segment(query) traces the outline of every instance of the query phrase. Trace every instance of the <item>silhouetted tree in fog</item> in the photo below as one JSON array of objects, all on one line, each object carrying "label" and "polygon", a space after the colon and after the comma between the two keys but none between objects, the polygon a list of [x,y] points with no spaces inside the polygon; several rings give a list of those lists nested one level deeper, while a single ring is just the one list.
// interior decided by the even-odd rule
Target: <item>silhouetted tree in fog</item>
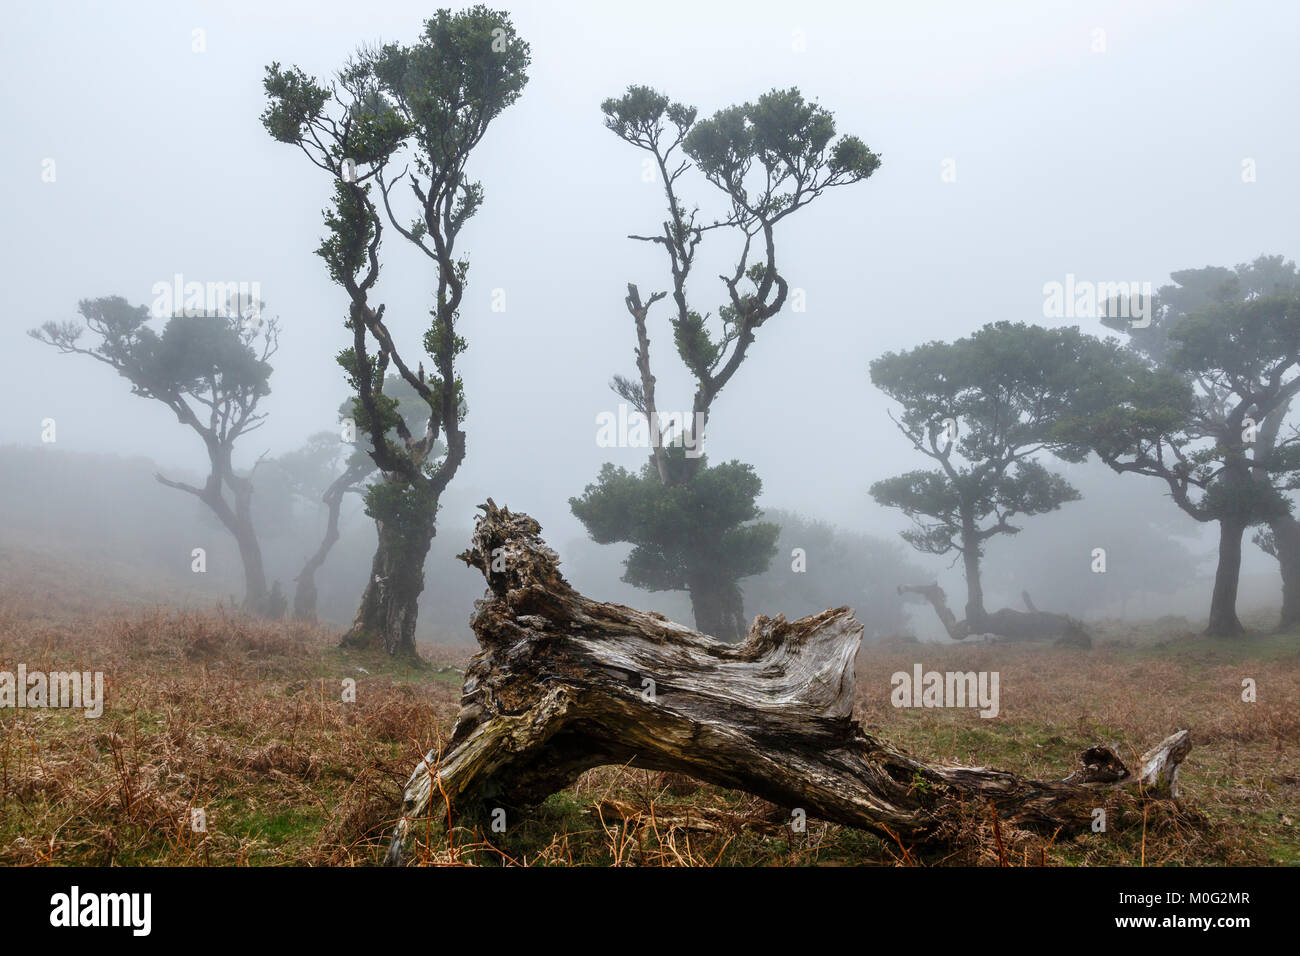
[{"label": "silhouetted tree in fog", "polygon": [[338,432],[325,431],[312,435],[302,447],[278,457],[274,463],[285,473],[295,495],[310,502],[323,505],[326,513],[325,529],[317,549],[307,558],[295,581],[293,612],[296,619],[315,621],[317,614],[316,572],[322,567],[339,538],[339,526],[341,507],[346,493],[362,493],[364,480],[375,471],[373,463],[366,453],[342,441]]},{"label": "silhouetted tree in fog", "polygon": [[1064,427],[1074,440],[1086,441],[1114,471],[1147,475],[1165,482],[1175,503],[1195,520],[1219,524],[1219,553],[1206,633],[1215,636],[1234,636],[1243,632],[1236,610],[1244,533],[1250,526],[1282,521],[1290,512],[1290,503],[1278,486],[1296,466],[1294,441],[1279,441],[1275,431],[1264,444],[1257,440],[1261,424],[1279,420],[1300,389],[1300,293],[1289,291],[1242,298],[1229,270],[1195,270],[1173,276],[1180,286],[1166,287],[1157,292],[1152,330],[1144,348],[1130,351],[1128,361],[1116,362],[1109,373],[1097,375],[1081,393],[1080,409]]},{"label": "silhouetted tree in fog", "polygon": [[[740,638],[747,630],[739,579],[762,571],[770,561],[777,532],[775,524],[747,524],[759,514],[754,502],[762,486],[752,467],[733,461],[711,467],[700,452],[713,402],[744,361],[760,327],[786,304],[789,288],[777,265],[774,239],[777,224],[830,189],[867,179],[881,161],[854,135],[836,138],[833,115],[795,90],[775,90],[697,122],[695,110],[644,86],[631,86],[624,96],[602,103],[606,128],[647,154],[664,190],[666,215],[657,234],[630,237],[662,247],[669,267],[671,291],[655,291],[643,300],[637,284],[629,283],[625,304],[636,331],[636,379],[614,376],[611,388],[649,422],[650,463],[637,474],[608,464],[570,507],[598,543],[632,542],[624,581],[651,590],[688,590],[697,629],[723,639]],[[670,422],[659,399],[649,351],[648,317],[653,305],[671,295],[669,314],[675,349],[697,385],[689,414],[677,408],[677,423]],[[726,295],[715,322],[689,305],[688,285],[701,241],[713,230],[736,239],[741,247],[731,274],[720,276]],[[706,222],[679,197],[679,180],[692,165],[724,195],[728,210],[720,221]]]},{"label": "silhouetted tree in fog", "polygon": [[1033,457],[1047,450],[1071,460],[1081,460],[1087,451],[1052,439],[1058,417],[1070,404],[1088,365],[1115,349],[1072,328],[1054,330],[1000,321],[952,343],[932,342],[903,353],[888,353],[870,363],[871,382],[903,406],[900,418],[890,418],[917,451],[933,460],[937,468],[913,471],[873,484],[869,492],[880,504],[901,509],[916,525],[901,536],[919,551],[937,555],[956,554],[963,562],[967,591],[965,622],[971,634],[988,630],[980,570],[985,541],[996,535],[1019,532],[1012,519],[1047,513],[1080,496],[1070,484]]},{"label": "silhouetted tree in fog", "polygon": [[[48,323],[28,333],[64,353],[85,355],[111,367],[130,383],[133,394],[162,403],[202,439],[211,467],[205,485],[198,487],[156,475],[158,482],[198,497],[237,540],[246,583],[243,607],[252,613],[265,614],[270,610],[266,576],[252,511],[253,469],[242,475],[232,464],[236,443],[261,426],[266,416],[257,410],[260,402],[270,391],[271,358],[278,346],[278,322],[261,318],[261,303],[230,303],[214,314],[176,314],[168,319],[160,335],[149,324],[151,316],[147,306],[131,306],[123,297],[114,296],[80,301],[81,322]],[[79,344],[87,331],[98,340],[90,346]]]},{"label": "silhouetted tree in fog", "polygon": [[[1300,386],[1300,375],[1274,386],[1241,369],[1217,368],[1213,351],[1223,348],[1226,359],[1232,338],[1249,327],[1211,317],[1202,323],[1201,339],[1207,333],[1222,340],[1205,342],[1210,351],[1197,358],[1182,350],[1175,331],[1191,315],[1262,298],[1300,294],[1300,276],[1295,263],[1280,256],[1261,256],[1251,263],[1230,268],[1208,267],[1173,272],[1172,283],[1159,288],[1149,324],[1137,327],[1126,321],[1103,318],[1104,325],[1127,332],[1130,348],[1154,366],[1170,369],[1187,380],[1196,397],[1198,422],[1189,422],[1185,441],[1207,443],[1227,435],[1232,406],[1247,401],[1241,408],[1243,427],[1236,439],[1223,446],[1223,463],[1228,469],[1219,481],[1224,486],[1237,480],[1237,458],[1250,458],[1249,477],[1258,487],[1255,503],[1244,502],[1237,518],[1230,520],[1220,540],[1227,560],[1222,578],[1215,582],[1220,604],[1212,614],[1226,634],[1237,630],[1225,605],[1234,589],[1231,566],[1240,564],[1240,543],[1234,544],[1235,526],[1245,520],[1260,527],[1253,540],[1279,561],[1283,597],[1280,626],[1284,630],[1300,625],[1300,526],[1288,499],[1278,493],[1296,488],[1298,468],[1295,427],[1285,424]],[[1189,513],[1201,520],[1212,519],[1218,506],[1211,501],[1203,508],[1193,507]],[[1188,482],[1159,465],[1146,471],[1160,477],[1171,475],[1180,488]],[[1298,370],[1273,365],[1284,379]],[[1262,403],[1252,400],[1260,388],[1269,393]],[[1227,450],[1241,444],[1241,457]],[[1274,353],[1274,362],[1285,360],[1284,354]],[[1253,343],[1268,349],[1265,339]]]}]

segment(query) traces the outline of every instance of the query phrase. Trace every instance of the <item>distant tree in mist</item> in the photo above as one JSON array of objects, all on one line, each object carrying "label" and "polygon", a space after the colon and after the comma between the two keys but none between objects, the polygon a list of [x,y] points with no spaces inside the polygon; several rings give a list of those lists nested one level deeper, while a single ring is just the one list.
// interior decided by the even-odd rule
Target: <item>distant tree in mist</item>
[{"label": "distant tree in mist", "polygon": [[326,519],[324,533],[316,550],[307,558],[295,581],[293,612],[296,619],[315,621],[317,616],[316,572],[322,567],[339,538],[339,523],[343,499],[349,493],[362,493],[365,481],[375,470],[373,462],[365,452],[341,441],[338,432],[325,431],[312,435],[303,446],[278,457],[273,463],[285,474],[295,497],[324,506]]},{"label": "distant tree in mist", "polygon": [[[130,383],[132,393],[162,403],[202,439],[211,467],[205,485],[198,487],[156,475],[158,482],[193,495],[205,504],[237,541],[245,577],[244,609],[262,615],[272,610],[252,507],[254,467],[243,474],[232,464],[236,445],[265,422],[258,404],[270,393],[271,359],[278,346],[278,324],[261,318],[261,303],[230,304],[217,314],[178,314],[168,318],[160,334],[150,325],[151,315],[147,306],[131,306],[124,298],[115,296],[80,301],[81,321],[49,322],[28,334],[64,353],[84,355],[109,366]],[[87,331],[95,342],[81,345]]]},{"label": "distant tree in mist", "polygon": [[[1174,273],[1175,285],[1164,287],[1156,295],[1151,329],[1143,330],[1126,356],[1098,372],[1081,392],[1077,408],[1060,433],[1087,444],[1116,472],[1146,475],[1164,482],[1177,506],[1197,521],[1219,525],[1219,551],[1206,634],[1231,638],[1244,632],[1236,610],[1245,529],[1262,524],[1282,529],[1289,548],[1291,503],[1284,492],[1299,463],[1300,442],[1281,433],[1283,417],[1300,389],[1300,294],[1293,285],[1268,283],[1247,293],[1254,266],[1235,271],[1215,268]],[[1285,590],[1295,602],[1295,555],[1288,550],[1283,567]],[[1280,271],[1262,260],[1260,271],[1276,277]]]},{"label": "distant tree in mist", "polygon": [[[1136,328],[1128,321],[1103,318],[1104,325],[1127,333],[1129,347],[1153,368],[1166,369],[1184,380],[1194,396],[1194,411],[1181,433],[1124,459],[1124,467],[1169,480],[1188,503],[1175,496],[1181,507],[1202,522],[1236,511],[1221,528],[1221,544],[1224,550],[1223,577],[1215,583],[1220,605],[1213,615],[1216,630],[1233,634],[1239,627],[1228,610],[1229,593],[1235,594],[1232,567],[1240,564],[1240,546],[1236,528],[1244,521],[1258,528],[1253,540],[1280,563],[1283,599],[1280,628],[1300,627],[1300,524],[1285,493],[1297,487],[1296,427],[1292,415],[1296,394],[1300,389],[1300,369],[1289,360],[1291,346],[1265,330],[1276,327],[1260,311],[1249,317],[1232,311],[1254,301],[1252,311],[1265,308],[1258,300],[1280,300],[1300,294],[1300,270],[1283,256],[1263,256],[1234,268],[1208,267],[1173,272],[1170,283],[1158,289],[1150,323]],[[1216,496],[1243,497],[1227,490],[1250,479],[1258,488],[1234,509],[1216,501]],[[1205,490],[1217,489],[1215,497],[1196,503],[1198,481]],[[1234,416],[1244,423],[1239,431],[1233,427]],[[1277,316],[1283,324],[1291,314],[1284,311]],[[1168,462],[1158,460],[1167,452]]]},{"label": "distant tree in mist", "polygon": [[781,528],[775,546],[778,558],[764,571],[748,579],[745,588],[746,602],[755,613],[774,615],[781,613],[791,620],[843,605],[851,606],[867,637],[877,638],[902,633],[907,625],[905,602],[896,589],[897,581],[921,579],[923,572],[907,560],[901,544],[854,532],[790,511],[765,508],[762,517]]},{"label": "distant tree in mist", "polygon": [[[631,86],[623,96],[602,103],[606,128],[644,153],[664,192],[665,215],[656,234],[630,237],[662,248],[672,288],[643,297],[637,285],[629,282],[625,304],[636,332],[636,377],[615,376],[610,388],[649,421],[650,464],[636,473],[608,464],[570,507],[598,543],[632,542],[624,580],[638,587],[689,591],[697,629],[723,639],[738,639],[747,631],[739,580],[765,569],[778,531],[775,525],[754,522],[761,483],[751,467],[734,460],[711,467],[700,452],[713,403],[744,361],[760,327],[786,305],[790,288],[776,261],[775,230],[779,223],[828,191],[869,178],[881,162],[856,136],[836,137],[833,115],[795,90],[773,90],[750,103],[721,110],[709,119],[697,121],[696,111],[646,86]],[[677,354],[696,384],[690,410],[661,403],[650,356],[649,315],[655,304],[671,296],[668,317]],[[715,317],[693,308],[687,295],[699,247],[709,233],[733,239],[739,247],[733,270],[719,277],[725,297]],[[719,220],[707,221],[681,197],[682,178],[692,167],[722,194],[727,210]]]},{"label": "distant tree in mist", "polygon": [[[307,559],[296,580],[293,608],[295,617],[305,620],[316,620],[317,594],[315,576],[339,538],[339,522],[343,498],[350,493],[366,494],[366,483],[376,472],[372,457],[352,443],[342,441],[338,432],[322,432],[310,437],[304,446],[275,460],[276,465],[288,476],[292,493],[298,497],[324,506],[326,515],[325,531],[318,547]],[[385,396],[395,401],[397,413],[410,431],[418,427],[427,408],[420,396],[398,375],[389,374],[385,379],[383,390]],[[339,417],[345,419],[354,412],[354,400],[349,399],[339,407]],[[445,446],[438,442],[429,456],[435,461],[445,453]],[[390,440],[399,441],[397,428],[389,431]]]},{"label": "distant tree in mist", "polygon": [[1035,458],[1046,451],[1070,460],[1082,460],[1087,450],[1052,438],[1052,430],[1077,391],[1088,367],[1116,349],[1071,328],[1051,330],[1021,323],[998,322],[952,343],[932,342],[902,353],[888,353],[870,363],[871,382],[902,406],[900,417],[889,416],[914,449],[934,461],[935,468],[913,471],[872,484],[870,494],[882,505],[900,509],[915,525],[901,536],[918,551],[941,556],[952,554],[962,560],[967,588],[966,623],[971,633],[983,632],[987,616],[981,579],[981,561],[987,541],[997,535],[1015,535],[1020,529],[1014,519],[1049,513],[1080,497],[1077,490]]},{"label": "distant tree in mist", "polygon": [[[482,185],[468,178],[465,166],[493,120],[519,97],[526,83],[529,52],[505,13],[478,6],[459,13],[441,9],[425,23],[423,35],[412,45],[393,44],[360,51],[327,87],[297,69],[268,66],[264,86],[270,102],[262,121],[274,139],[300,147],[312,163],[334,178],[334,203],[325,213],[327,236],[318,250],[333,280],[348,293],[350,305],[345,324],[352,342],[337,358],[355,392],[354,415],[357,428],[367,435],[371,457],[383,476],[366,491],[366,512],[376,520],[379,539],[366,589],[344,646],[383,646],[390,654],[412,656],[419,597],[425,585],[424,566],[435,531],[439,500],[465,457],[464,394],[455,359],[468,347],[457,326],[469,262],[456,248],[461,232],[484,200]],[[415,348],[397,342],[384,316],[385,306],[373,300],[385,224],[418,249],[431,266],[434,304],[419,344],[431,362],[427,374]],[[424,404],[423,425],[412,430],[383,385],[391,368]],[[393,192],[401,184],[411,200],[413,216],[395,206]]]}]

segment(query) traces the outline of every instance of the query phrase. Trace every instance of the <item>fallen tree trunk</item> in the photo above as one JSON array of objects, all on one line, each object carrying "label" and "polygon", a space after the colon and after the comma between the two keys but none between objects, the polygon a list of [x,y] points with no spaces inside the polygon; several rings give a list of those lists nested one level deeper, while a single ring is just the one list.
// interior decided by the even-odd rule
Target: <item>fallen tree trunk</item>
[{"label": "fallen tree trunk", "polygon": [[1007,607],[986,614],[978,631],[966,621],[958,621],[948,606],[945,592],[936,582],[928,585],[906,585],[898,587],[898,594],[915,593],[921,595],[932,605],[950,638],[961,641],[973,634],[991,634],[1011,640],[1025,641],[1053,639],[1063,645],[1088,648],[1092,646],[1091,638],[1081,623],[1066,615],[1037,610],[1027,592],[1021,592],[1028,611],[1022,612]]},{"label": "fallen tree trunk", "polygon": [[1108,747],[1089,748],[1075,772],[1062,781],[1039,782],[996,770],[924,763],[867,733],[853,720],[854,664],[863,629],[847,607],[793,621],[759,616],[742,644],[725,644],[655,614],[589,600],[572,589],[559,572],[557,555],[544,544],[536,521],[488,501],[463,560],[485,574],[490,591],[477,605],[471,623],[482,649],[466,670],[461,711],[446,749],[431,751],[417,766],[406,787],[401,817],[389,848],[389,862],[397,862],[413,821],[427,811],[440,819],[490,809],[527,807],[568,786],[586,769],[611,764],[682,773],[720,786],[748,791],[789,810],[915,842],[942,839],[964,810],[993,808],[1001,821],[1027,830],[1081,832],[1114,787],[1173,794],[1179,765],[1191,747],[1187,731],[1178,731],[1147,753],[1133,772]]}]

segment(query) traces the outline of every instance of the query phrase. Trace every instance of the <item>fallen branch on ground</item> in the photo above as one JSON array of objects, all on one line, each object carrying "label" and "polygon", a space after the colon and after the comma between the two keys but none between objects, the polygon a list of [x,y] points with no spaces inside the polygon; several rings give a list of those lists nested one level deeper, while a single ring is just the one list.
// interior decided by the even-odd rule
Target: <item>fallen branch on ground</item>
[{"label": "fallen branch on ground", "polygon": [[590,600],[575,591],[560,574],[558,556],[541,540],[538,522],[488,501],[462,560],[484,573],[490,591],[477,605],[471,622],[482,650],[466,670],[461,711],[447,747],[422,759],[407,784],[400,820],[390,846],[388,862],[397,862],[413,821],[428,811],[439,818],[495,808],[526,808],[569,786],[588,768],[611,764],[681,773],[723,787],[745,790],[791,810],[915,843],[942,839],[966,807],[991,805],[1004,826],[1043,832],[1082,832],[1113,788],[1136,788],[1141,796],[1176,793],[1177,769],[1191,748],[1188,731],[1177,731],[1144,755],[1137,770],[1130,770],[1110,748],[1086,749],[1075,772],[1063,780],[1043,782],[984,767],[964,767],[922,762],[866,732],[853,719],[854,662],[863,630],[850,609],[841,607],[792,622],[759,616],[741,644],[726,644],[655,614]]}]

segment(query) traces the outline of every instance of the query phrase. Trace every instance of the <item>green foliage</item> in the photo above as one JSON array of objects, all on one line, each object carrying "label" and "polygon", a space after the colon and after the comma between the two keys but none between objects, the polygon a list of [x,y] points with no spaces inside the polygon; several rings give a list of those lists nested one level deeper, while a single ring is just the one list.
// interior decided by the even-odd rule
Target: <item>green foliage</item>
[{"label": "green foliage", "polygon": [[1300,458],[1294,439],[1278,439],[1282,423],[1300,386],[1300,275],[1294,263],[1274,255],[1229,269],[1217,267],[1178,271],[1156,294],[1151,325],[1133,329],[1113,318],[1104,323],[1130,332],[1129,352],[1081,393],[1077,408],[1059,429],[1087,443],[1114,470],[1148,475],[1165,481],[1182,510],[1200,521],[1230,520],[1247,524],[1271,521],[1291,510],[1282,490],[1294,485]]},{"label": "green foliage", "polygon": [[[1059,418],[1071,409],[1082,386],[1095,380],[1095,368],[1106,366],[1118,350],[1115,344],[1093,339],[1072,328],[1054,330],[999,321],[953,343],[932,342],[904,353],[889,353],[870,363],[871,381],[903,406],[898,425],[916,448],[939,464],[937,469],[911,472],[875,483],[869,491],[879,503],[902,510],[916,525],[902,536],[918,550],[936,554],[972,550],[980,554],[983,541],[996,534],[1018,532],[1010,519],[1047,513],[1079,497],[1074,488],[1031,457],[1044,449],[1071,460],[1081,460],[1087,446],[1056,431]],[[948,422],[955,424],[955,440],[948,431]]]},{"label": "green foliage", "polygon": [[397,530],[393,539],[413,549],[411,559],[423,564],[428,539],[422,532],[433,527],[439,506],[437,493],[426,483],[410,483],[398,480],[382,480],[369,485],[364,497],[366,514],[378,521]]},{"label": "green foliage", "polygon": [[698,312],[688,311],[685,319],[675,318],[671,320],[677,352],[691,372],[700,380],[706,379],[715,366],[722,351],[724,342],[715,342],[710,336],[705,325],[705,320]]},{"label": "green foliage", "polygon": [[1259,256],[1251,263],[1240,264],[1232,269],[1210,266],[1171,272],[1172,282],[1159,288],[1154,298],[1151,320],[1145,327],[1133,327],[1129,317],[1120,317],[1122,303],[1109,302],[1108,315],[1101,320],[1106,327],[1127,333],[1130,348],[1154,363],[1164,363],[1169,351],[1171,330],[1183,317],[1218,304],[1244,301],[1258,297],[1300,291],[1300,273],[1295,263],[1279,256]]},{"label": "green foliage", "polygon": [[[955,478],[939,470],[911,472],[872,484],[870,494],[882,505],[898,508],[917,524],[914,528],[901,532],[902,538],[919,551],[940,555],[963,550],[963,513],[973,517],[978,539],[982,540],[996,533],[1016,534],[1020,528],[1006,523],[1017,515],[1032,516],[1057,510],[1062,504],[1079,499],[1080,495],[1070,484],[1035,461],[1016,461],[1002,470],[995,468],[982,472],[970,466],[961,466]],[[1000,523],[989,528],[979,528],[980,523],[994,515]]]},{"label": "green foliage", "polygon": [[1171,367],[1204,378],[1214,385],[1245,397],[1254,395],[1276,377],[1279,381],[1300,362],[1300,291],[1256,297],[1245,301],[1227,301],[1204,308],[1183,317],[1169,329],[1170,348],[1167,359]]},{"label": "green foliage", "polygon": [[[162,401],[177,411],[190,399],[206,405],[229,406],[223,420],[238,423],[250,415],[259,400],[269,394],[272,368],[268,360],[275,334],[275,323],[264,323],[268,346],[261,354],[253,347],[259,328],[237,314],[197,315],[176,314],[167,320],[160,334],[148,325],[152,317],[146,306],[132,306],[120,295],[80,301],[78,308],[84,322],[46,323],[28,334],[65,352],[81,352],[107,363],[131,383],[133,393]],[[78,344],[87,329],[97,337],[96,344],[87,349]],[[198,417],[207,422],[206,411]]]},{"label": "green foliage", "polygon": [[368,201],[370,184],[359,187],[340,180],[334,184],[334,206],[322,212],[328,233],[315,253],[325,261],[331,280],[343,286],[355,281],[368,264],[367,252],[376,235],[377,227],[373,208]]},{"label": "green foliage", "polygon": [[205,316],[175,316],[168,320],[151,357],[152,377],[172,384],[177,390],[194,394],[210,387],[229,393],[259,398],[270,393],[271,364],[259,358],[242,331],[240,318]]},{"label": "green foliage", "polygon": [[[770,223],[802,205],[826,188],[867,179],[879,166],[881,159],[854,136],[844,136],[833,144],[835,125],[832,114],[814,102],[807,102],[797,88],[767,91],[754,102],[717,111],[711,118],[695,123],[684,142],[684,149],[708,179],[726,191],[742,215]],[[745,180],[756,162],[763,172],[761,191],[753,197]]]},{"label": "green foliage", "polygon": [[[315,159],[337,174],[341,173],[341,163],[348,159],[359,165],[383,165],[411,133],[400,113],[383,99],[364,59],[351,61],[340,74],[338,80],[348,98],[343,113],[330,117],[328,107],[338,94],[298,68],[282,69],[278,62],[267,66],[263,84],[268,104],[261,117],[264,128],[279,142],[301,146],[311,145],[323,150]],[[328,128],[329,135],[321,135]]]},{"label": "green foliage", "polygon": [[751,466],[733,460],[713,468],[704,463],[691,483],[665,486],[653,465],[648,464],[637,474],[608,463],[602,469],[596,483],[587,486],[582,497],[570,499],[570,507],[597,543],[629,542],[635,545],[625,564],[624,582],[650,590],[686,590],[697,577],[731,581],[762,572],[771,560],[779,528],[774,524],[754,522],[760,515],[755,503],[762,484]]},{"label": "green foliage", "polygon": [[[384,92],[391,96],[413,131],[419,146],[417,160],[424,175],[455,177],[493,119],[517,100],[527,82],[526,70],[530,63],[530,46],[519,38],[507,13],[478,5],[459,13],[442,8],[426,22],[423,37],[414,45],[386,44],[371,61],[374,75]],[[468,195],[461,213],[467,219],[480,197]]]},{"label": "green foliage", "polygon": [[1048,329],[1023,323],[997,322],[953,343],[932,342],[903,353],[888,353],[870,363],[871,382],[902,405],[901,422],[909,434],[918,436],[926,446],[941,435],[945,418],[958,422],[956,449],[967,461],[998,460],[1013,450],[1037,444],[1077,459],[1087,450],[1051,437],[1051,427],[1060,413],[1073,407],[1077,396],[1095,382],[1098,369],[1106,369],[1119,351],[1117,344],[1092,338],[1074,328]]},{"label": "green foliage", "polygon": [[744,195],[744,179],[754,159],[755,150],[753,130],[747,121],[747,106],[733,106],[717,111],[712,118],[696,123],[684,143],[684,149],[705,175],[731,192]]},{"label": "green foliage", "polygon": [[664,124],[665,118],[675,129],[679,140],[696,120],[696,110],[692,107],[670,101],[668,97],[649,87],[632,85],[622,97],[606,99],[601,105],[606,127],[624,140],[644,148],[651,148],[658,145],[666,128]]},{"label": "green foliage", "polygon": [[262,116],[262,123],[273,138],[280,142],[295,145],[301,142],[313,122],[320,119],[331,96],[330,91],[296,67],[283,71],[278,62],[267,67],[263,85],[270,102]]},{"label": "green foliage", "polygon": [[1152,368],[1133,355],[1116,352],[1106,361],[1095,364],[1090,381],[1078,391],[1072,405],[1061,414],[1053,428],[1054,438],[1088,446],[1105,462],[1114,462],[1133,450],[1154,448],[1163,440],[1179,455],[1189,442],[1184,432],[1189,426],[1194,407],[1194,395],[1187,378],[1168,369]]}]

